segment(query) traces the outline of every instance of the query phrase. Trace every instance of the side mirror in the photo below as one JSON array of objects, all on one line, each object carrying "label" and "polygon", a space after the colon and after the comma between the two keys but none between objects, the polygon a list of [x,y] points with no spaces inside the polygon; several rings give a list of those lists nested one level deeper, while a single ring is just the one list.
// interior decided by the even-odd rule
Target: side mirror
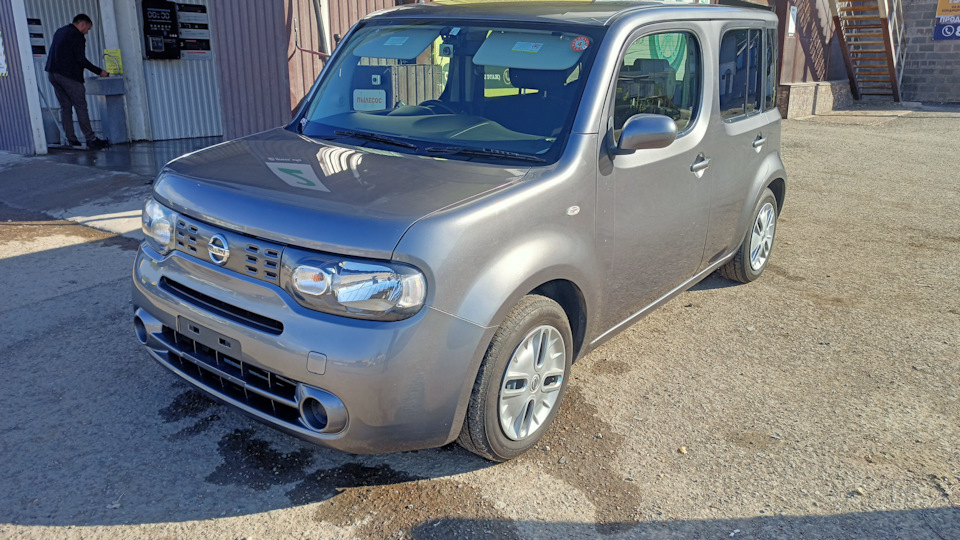
[{"label": "side mirror", "polygon": [[617,149],[622,153],[628,153],[635,150],[663,148],[668,146],[676,140],[677,134],[677,127],[675,121],[667,116],[652,114],[636,114],[627,120],[622,129]]}]

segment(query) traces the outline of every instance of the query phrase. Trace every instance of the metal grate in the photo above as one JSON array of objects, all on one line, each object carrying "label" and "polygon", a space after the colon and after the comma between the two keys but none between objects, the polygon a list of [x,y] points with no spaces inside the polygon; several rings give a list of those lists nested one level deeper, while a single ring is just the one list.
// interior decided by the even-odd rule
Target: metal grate
[{"label": "metal grate", "polygon": [[245,247],[245,254],[244,269],[247,274],[272,283],[279,284],[280,250],[268,247],[266,248],[254,243],[247,243]]},{"label": "metal grate", "polygon": [[199,343],[169,327],[163,326],[161,341],[169,351],[168,360],[170,364],[194,381],[230,397],[282,422],[303,428],[295,398],[297,383],[267,370],[256,367]]},{"label": "metal grate", "polygon": [[277,336],[283,332],[283,324],[279,321],[244,309],[211,297],[166,277],[162,277],[160,281],[160,288],[178,298],[194,306],[254,329]]},{"label": "metal grate", "polygon": [[218,233],[227,240],[231,253],[223,267],[279,286],[280,263],[283,249],[282,245],[217,228],[185,217],[179,217],[176,227],[176,249],[182,252],[211,263],[208,247],[211,238]]}]

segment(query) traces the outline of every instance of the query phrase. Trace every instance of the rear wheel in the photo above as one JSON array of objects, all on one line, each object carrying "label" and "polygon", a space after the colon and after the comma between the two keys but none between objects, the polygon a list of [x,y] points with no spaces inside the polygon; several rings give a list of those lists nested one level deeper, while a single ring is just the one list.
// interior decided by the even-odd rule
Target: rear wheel
[{"label": "rear wheel", "polygon": [[572,360],[572,333],[564,311],[556,302],[545,297],[532,295],[523,298],[507,317],[495,334],[481,365],[458,442],[465,448],[492,461],[503,461],[514,458],[532,447],[542,436],[554,418],[565,390]]},{"label": "rear wheel", "polygon": [[726,278],[743,283],[748,283],[760,277],[766,266],[771,255],[775,237],[776,225],[778,216],[777,201],[772,191],[766,187],[762,193],[753,213],[752,226],[746,235],[733,259],[720,268],[721,274]]}]

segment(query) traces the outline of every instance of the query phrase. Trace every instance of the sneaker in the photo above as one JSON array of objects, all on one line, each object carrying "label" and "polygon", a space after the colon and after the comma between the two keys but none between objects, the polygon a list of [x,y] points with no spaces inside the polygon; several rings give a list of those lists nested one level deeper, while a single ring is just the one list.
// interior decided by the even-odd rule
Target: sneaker
[{"label": "sneaker", "polygon": [[88,141],[87,145],[90,150],[98,150],[110,146],[109,141],[97,138],[96,137],[93,141]]}]

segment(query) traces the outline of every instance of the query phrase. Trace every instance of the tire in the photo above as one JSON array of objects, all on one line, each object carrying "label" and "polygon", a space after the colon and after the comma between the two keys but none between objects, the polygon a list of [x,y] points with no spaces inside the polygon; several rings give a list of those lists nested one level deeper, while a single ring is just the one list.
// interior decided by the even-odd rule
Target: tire
[{"label": "tire", "polygon": [[554,419],[566,388],[572,362],[572,333],[565,312],[555,301],[542,296],[530,295],[523,298],[508,315],[495,334],[481,364],[458,442],[464,448],[489,460],[500,462],[515,458],[536,444]]},{"label": "tire", "polygon": [[778,215],[778,208],[776,199],[773,193],[769,188],[765,188],[752,213],[751,226],[733,258],[719,269],[721,274],[728,279],[744,283],[749,283],[760,277],[764,270],[772,253]]}]

